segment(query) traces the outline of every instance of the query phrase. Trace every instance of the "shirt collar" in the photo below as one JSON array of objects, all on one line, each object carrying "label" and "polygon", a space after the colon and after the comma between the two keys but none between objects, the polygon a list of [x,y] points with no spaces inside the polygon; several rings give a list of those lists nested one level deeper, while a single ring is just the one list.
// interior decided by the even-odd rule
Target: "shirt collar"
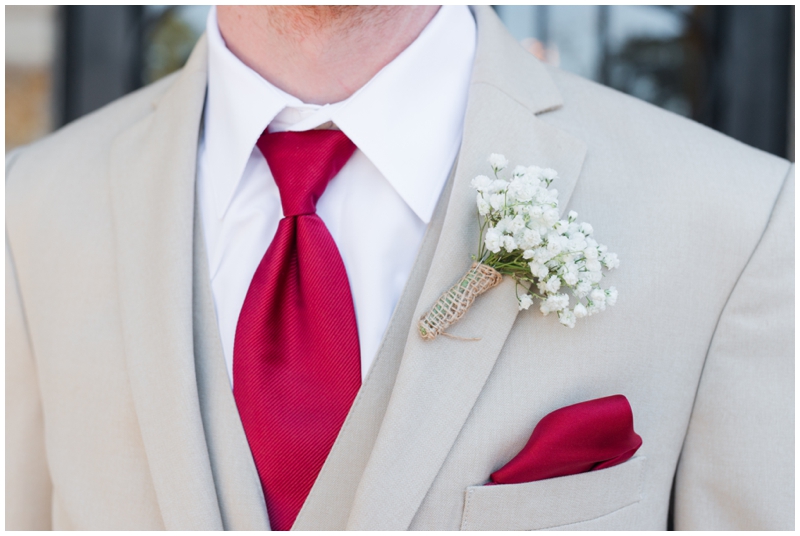
[{"label": "shirt collar", "polygon": [[460,146],[468,89],[476,43],[476,28],[472,15],[465,6],[443,6],[414,42],[347,100],[323,106],[306,104],[269,83],[230,52],[219,33],[215,9],[210,11],[207,23],[209,51],[209,81],[204,132],[205,162],[213,187],[217,217],[221,218],[229,206],[257,140],[268,125],[271,130],[307,130],[331,121],[347,135],[375,166],[422,221],[429,222],[437,200]]}]

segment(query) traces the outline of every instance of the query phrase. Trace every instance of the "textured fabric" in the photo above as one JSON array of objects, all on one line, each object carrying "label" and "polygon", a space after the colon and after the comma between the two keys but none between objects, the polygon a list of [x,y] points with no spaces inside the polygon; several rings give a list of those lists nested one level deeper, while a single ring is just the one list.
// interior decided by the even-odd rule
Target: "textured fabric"
[{"label": "textured fabric", "polygon": [[278,530],[290,529],[326,458],[361,384],[360,352],[355,314],[346,270],[332,237],[315,211],[317,202],[328,184],[355,151],[355,145],[339,130],[313,130],[301,132],[264,133],[258,142],[280,190],[284,217],[252,280],[239,317],[234,348],[234,395],[248,441],[260,476],[272,528]]},{"label": "textured fabric", "polygon": [[795,169],[792,165],[771,213],[769,222],[725,306],[709,350],[689,424],[675,482],[675,530],[761,530],[766,527],[794,529],[794,471],[795,443],[794,434],[784,435],[777,430],[795,430],[794,364],[796,327],[794,314],[795,226]]},{"label": "textured fabric", "polygon": [[333,236],[349,275],[358,324],[363,378],[368,372],[413,265],[434,206],[455,159],[462,136],[464,116],[476,43],[475,21],[466,5],[442,7],[413,43],[352,96],[340,102],[321,105],[306,104],[269,83],[229,51],[218,30],[214,7],[210,9],[207,24],[209,82],[198,154],[197,190],[206,241],[211,281],[223,350],[231,380],[236,323],[252,276],[276,232],[281,215],[280,193],[255,142],[267,127],[270,132],[310,130],[333,121],[359,148],[326,190],[317,205],[317,213]]},{"label": "textured fabric", "polygon": [[647,461],[643,456],[636,456],[624,464],[598,471],[517,484],[469,486],[465,492],[465,502],[460,526],[461,530],[534,530],[560,527],[569,530],[589,530],[593,528],[603,528],[603,519],[613,516],[614,520],[611,526],[633,526],[631,518],[624,519],[633,508],[627,508],[642,501],[643,483]]},{"label": "textured fabric", "polygon": [[[622,530],[680,528],[794,529],[794,165],[668,112],[538,62],[509,35],[489,7],[475,7],[479,36],[462,143],[444,213],[426,259],[404,292],[403,306],[390,325],[382,354],[375,363],[296,522],[296,528],[456,529],[465,527],[540,528],[539,508],[547,508],[548,528]],[[180,71],[20,150],[6,170],[7,290],[6,321],[6,527],[76,529],[224,529],[210,457],[220,455],[207,444],[196,379],[192,295],[195,168],[207,80],[204,39]],[[482,337],[482,341],[422,340],[413,328],[421,315],[470,265],[478,233],[471,179],[486,172],[486,156],[501,151],[513,162],[557,168],[559,199],[593,225],[600,238],[623,262],[606,280],[621,290],[616,307],[569,330],[537,310],[517,311],[513,282],[507,280],[482,296],[453,330],[456,335]],[[521,451],[537,422],[558,408],[617,393],[628,397],[643,444],[632,460],[604,470],[522,484],[483,486],[490,475]],[[228,421],[239,419],[230,404]],[[249,493],[247,481],[236,493]]]},{"label": "textured fabric", "polygon": [[535,427],[529,440],[520,452],[509,462],[490,476],[493,484],[516,484],[604,469],[624,462],[631,458],[642,443],[641,437],[634,432],[632,411],[628,401],[622,394],[579,403],[561,408],[545,416]]},{"label": "textured fabric", "polygon": [[198,394],[203,426],[222,524],[224,530],[270,530],[269,520],[261,483],[238,412],[225,365],[208,274],[208,267],[201,219],[197,218],[194,223],[193,256],[193,334],[195,369],[197,378]]}]

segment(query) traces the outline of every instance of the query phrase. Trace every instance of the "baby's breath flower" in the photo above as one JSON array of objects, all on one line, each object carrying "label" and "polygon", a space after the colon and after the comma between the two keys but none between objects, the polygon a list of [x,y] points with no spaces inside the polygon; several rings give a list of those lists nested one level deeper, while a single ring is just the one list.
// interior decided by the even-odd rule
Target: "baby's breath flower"
[{"label": "baby's breath flower", "polygon": [[583,273],[583,277],[589,282],[594,284],[599,283],[602,279],[602,273],[599,271],[588,271]]},{"label": "baby's breath flower", "polygon": [[[526,249],[534,247],[541,243],[541,235],[537,231],[530,229],[525,229],[522,234],[521,245]],[[532,252],[530,257],[524,257],[528,259],[532,257]]]},{"label": "baby's breath flower", "polygon": [[568,247],[571,252],[582,253],[586,247],[586,243],[585,239],[582,234],[578,233],[578,235],[570,238]]},{"label": "baby's breath flower", "polygon": [[501,171],[508,166],[508,161],[504,156],[500,154],[492,153],[489,158],[489,162],[495,172]]},{"label": "baby's breath flower", "polygon": [[554,255],[546,248],[537,248],[534,252],[534,257],[533,257],[535,261],[542,264],[550,260]]},{"label": "baby's breath flower", "polygon": [[619,259],[615,253],[607,253],[603,258],[602,263],[609,269],[613,269],[619,267]]},{"label": "baby's breath flower", "polygon": [[488,191],[492,184],[492,180],[488,177],[484,175],[477,175],[471,182],[472,187],[480,192],[484,192]]},{"label": "baby's breath flower", "polygon": [[547,168],[540,171],[540,176],[545,180],[549,182],[551,182],[555,180],[558,176],[556,171],[555,170],[550,168]]},{"label": "baby's breath flower", "polygon": [[606,298],[606,295],[604,291],[598,288],[593,289],[588,297],[594,302],[605,302]]},{"label": "baby's breath flower", "polygon": [[492,228],[487,231],[485,238],[485,245],[488,250],[493,253],[497,253],[500,251],[502,244],[502,234],[495,229]]},{"label": "baby's breath flower", "polygon": [[575,327],[576,320],[576,316],[573,312],[568,309],[564,309],[558,312],[559,322],[567,327],[571,328]]},{"label": "baby's breath flower", "polygon": [[497,193],[504,192],[508,189],[509,182],[501,179],[494,179],[490,187],[490,191]]},{"label": "baby's breath flower", "polygon": [[557,312],[562,310],[568,307],[569,303],[569,297],[565,294],[550,294],[544,303],[548,305],[550,312]]},{"label": "baby's breath flower", "polygon": [[561,242],[556,235],[552,235],[548,237],[548,243],[546,247],[551,256],[555,256],[559,254],[563,250]]},{"label": "baby's breath flower", "polygon": [[527,310],[532,305],[533,301],[532,297],[528,294],[525,294],[519,297],[519,309],[522,310]]},{"label": "baby's breath flower", "polygon": [[523,166],[520,165],[516,166],[512,174],[516,177],[521,177],[527,175],[527,168]]},{"label": "baby's breath flower", "polygon": [[532,274],[535,278],[541,279],[545,278],[549,274],[549,270],[547,266],[534,260],[529,263],[529,267]]},{"label": "baby's breath flower", "polygon": [[589,299],[588,314],[589,316],[603,311],[607,308],[605,302],[594,302]]},{"label": "baby's breath flower", "polygon": [[580,279],[574,290],[574,294],[579,298],[584,298],[590,293],[592,289],[591,282],[584,279]]},{"label": "baby's breath flower", "polygon": [[554,293],[559,291],[561,287],[561,281],[559,277],[554,275],[550,277],[547,281],[546,286],[546,293]]},{"label": "baby's breath flower", "polygon": [[[619,258],[593,238],[594,229],[588,222],[579,222],[577,211],[571,210],[564,220],[559,220],[558,191],[549,187],[557,177],[556,171],[549,168],[516,166],[510,176],[504,178],[499,175],[510,164],[502,154],[492,154],[488,159],[495,177],[480,175],[473,179],[471,185],[478,192],[476,203],[482,222],[481,232],[482,240],[478,260],[515,279],[526,290],[518,295],[520,311],[531,307],[534,297],[541,301],[539,309],[545,315],[556,312],[562,325],[574,327],[577,319],[593,315],[617,303],[617,290],[613,287],[604,290],[600,286],[604,269],[612,270],[619,265]],[[573,297],[574,305],[570,310],[570,297],[568,291]]]},{"label": "baby's breath flower", "polygon": [[497,193],[491,195],[489,199],[489,203],[493,211],[501,211],[505,204],[505,195]]},{"label": "baby's breath flower", "polygon": [[588,259],[586,262],[586,269],[591,272],[599,272],[602,268],[600,261],[596,259]]},{"label": "baby's breath flower", "polygon": [[505,217],[497,223],[496,227],[500,232],[508,234],[513,234],[511,230],[513,218],[509,217]]},{"label": "baby's breath flower", "polygon": [[524,217],[520,215],[516,215],[511,221],[508,227],[509,231],[510,232],[515,234],[521,232],[526,227],[526,223]]},{"label": "baby's breath flower", "polygon": [[477,193],[477,204],[479,213],[481,216],[485,216],[490,212],[491,208],[490,204],[487,202],[482,193]]},{"label": "baby's breath flower", "polygon": [[544,209],[543,217],[547,226],[552,227],[558,220],[558,212],[556,208],[548,206],[548,207]]}]

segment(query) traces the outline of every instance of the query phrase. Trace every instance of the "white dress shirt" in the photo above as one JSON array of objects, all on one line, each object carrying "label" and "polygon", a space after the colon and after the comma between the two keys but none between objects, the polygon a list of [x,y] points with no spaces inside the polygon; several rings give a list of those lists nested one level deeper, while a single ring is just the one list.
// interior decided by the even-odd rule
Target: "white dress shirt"
[{"label": "white dress shirt", "polygon": [[279,191],[263,156],[254,144],[266,127],[269,131],[308,130],[330,122],[343,131],[359,148],[329,185],[317,204],[317,213],[330,231],[345,265],[353,297],[361,350],[362,378],[366,377],[413,265],[426,228],[459,149],[476,41],[476,26],[470,11],[465,6],[443,6],[415,41],[347,100],[332,104],[308,105],[274,86],[244,64],[227,49],[218,28],[215,9],[210,11],[207,23],[209,74],[203,129],[198,152],[198,197],[206,244],[213,297],[229,378],[233,381],[234,338],[239,315],[252,278],[275,233],[282,214]]}]

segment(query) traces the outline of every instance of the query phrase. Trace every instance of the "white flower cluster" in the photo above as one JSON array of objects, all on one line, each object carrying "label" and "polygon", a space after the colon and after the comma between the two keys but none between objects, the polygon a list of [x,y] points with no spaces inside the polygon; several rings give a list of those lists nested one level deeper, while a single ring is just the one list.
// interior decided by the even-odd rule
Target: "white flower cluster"
[{"label": "white flower cluster", "polygon": [[[509,181],[499,177],[499,172],[508,166],[508,161],[503,155],[491,154],[489,161],[494,173],[494,179],[481,175],[473,178],[472,187],[477,190],[477,208],[483,219],[481,228],[482,240],[479,260],[505,274],[512,275],[519,282],[527,282],[530,288],[518,297],[520,309],[529,309],[535,297],[541,300],[540,311],[545,315],[556,312],[561,323],[569,327],[574,327],[576,320],[602,311],[616,303],[617,291],[614,287],[603,289],[599,284],[603,276],[601,268],[614,269],[620,264],[617,256],[594,239],[592,226],[586,222],[578,223],[576,212],[570,211],[567,220],[559,220],[557,190],[548,188],[557,177],[556,170],[546,168],[516,166]],[[568,291],[575,297],[576,304],[571,308]]]}]

